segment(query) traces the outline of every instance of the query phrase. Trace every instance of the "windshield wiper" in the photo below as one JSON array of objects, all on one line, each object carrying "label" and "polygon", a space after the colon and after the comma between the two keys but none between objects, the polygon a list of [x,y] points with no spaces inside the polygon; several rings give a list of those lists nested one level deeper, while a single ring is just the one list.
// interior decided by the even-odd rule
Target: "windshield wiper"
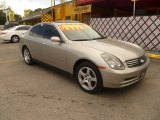
[{"label": "windshield wiper", "polygon": [[93,40],[104,39],[108,37],[98,37],[100,38],[96,38],[86,39],[82,39],[72,40],[75,41],[86,41]]},{"label": "windshield wiper", "polygon": [[100,37],[98,38],[93,38],[93,40],[104,39],[108,37]]},{"label": "windshield wiper", "polygon": [[79,39],[75,40],[72,41],[83,41],[94,40],[92,39]]}]

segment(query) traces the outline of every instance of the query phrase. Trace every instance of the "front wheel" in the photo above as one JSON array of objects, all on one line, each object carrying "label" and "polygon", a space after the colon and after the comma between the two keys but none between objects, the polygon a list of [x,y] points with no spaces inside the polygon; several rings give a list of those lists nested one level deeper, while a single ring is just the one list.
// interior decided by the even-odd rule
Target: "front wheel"
[{"label": "front wheel", "polygon": [[23,50],[23,56],[25,63],[29,65],[33,64],[33,61],[29,50],[26,46]]},{"label": "front wheel", "polygon": [[97,67],[93,64],[89,62],[84,62],[80,64],[77,69],[76,74],[76,78],[78,81],[80,88],[86,92],[91,93],[97,93],[101,91],[103,87],[103,84],[101,75]]}]

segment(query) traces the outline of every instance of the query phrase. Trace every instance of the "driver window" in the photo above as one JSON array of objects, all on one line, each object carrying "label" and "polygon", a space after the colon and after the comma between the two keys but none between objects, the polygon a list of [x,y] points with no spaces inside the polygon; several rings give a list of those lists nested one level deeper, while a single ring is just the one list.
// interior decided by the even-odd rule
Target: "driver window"
[{"label": "driver window", "polygon": [[54,36],[55,37],[60,37],[59,33],[58,32],[54,26],[50,25],[45,25],[44,30],[44,32],[43,37],[47,39],[52,39],[50,38]]}]

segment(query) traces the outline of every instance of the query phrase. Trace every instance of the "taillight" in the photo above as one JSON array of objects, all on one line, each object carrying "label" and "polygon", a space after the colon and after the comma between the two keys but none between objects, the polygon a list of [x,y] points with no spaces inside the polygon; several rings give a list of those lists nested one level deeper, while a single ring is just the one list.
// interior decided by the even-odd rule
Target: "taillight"
[{"label": "taillight", "polygon": [[0,35],[7,34],[7,32],[1,32]]}]

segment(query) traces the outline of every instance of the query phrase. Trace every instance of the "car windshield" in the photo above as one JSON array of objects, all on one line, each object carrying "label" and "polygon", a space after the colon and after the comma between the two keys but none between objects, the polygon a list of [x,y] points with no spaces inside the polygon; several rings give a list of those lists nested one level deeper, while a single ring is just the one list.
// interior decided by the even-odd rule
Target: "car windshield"
[{"label": "car windshield", "polygon": [[104,39],[105,37],[100,34],[89,26],[85,24],[61,24],[63,25],[59,25],[59,27],[61,30],[69,40],[76,41],[87,41],[91,40]]}]

